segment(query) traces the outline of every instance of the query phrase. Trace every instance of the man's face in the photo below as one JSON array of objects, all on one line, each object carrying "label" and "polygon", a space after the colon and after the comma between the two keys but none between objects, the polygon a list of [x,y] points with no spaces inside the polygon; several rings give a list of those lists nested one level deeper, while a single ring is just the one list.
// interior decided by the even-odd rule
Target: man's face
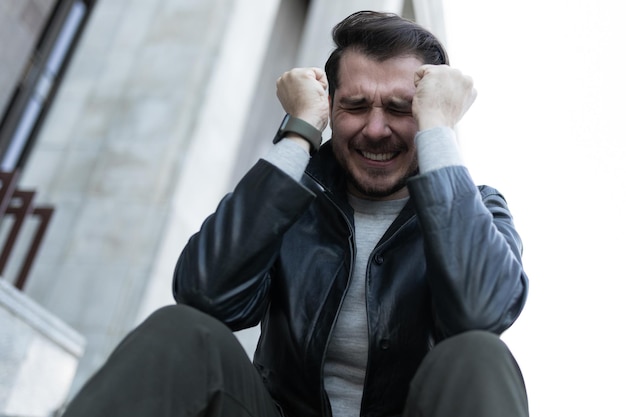
[{"label": "man's face", "polygon": [[358,197],[376,200],[396,199],[408,195],[405,185],[406,179],[416,172],[417,166],[417,158],[414,140],[417,129],[417,124],[412,115],[412,102],[415,91],[414,80],[414,73],[422,63],[418,58],[409,56],[396,57],[380,62],[371,59],[357,51],[346,51],[340,61],[337,86],[332,104],[330,121],[331,125],[333,150],[337,159],[348,175],[348,191]]}]

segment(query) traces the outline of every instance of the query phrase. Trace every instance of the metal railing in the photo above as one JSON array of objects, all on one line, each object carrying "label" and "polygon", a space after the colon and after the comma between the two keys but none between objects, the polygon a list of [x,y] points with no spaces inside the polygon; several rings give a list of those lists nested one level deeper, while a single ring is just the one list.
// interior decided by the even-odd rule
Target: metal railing
[{"label": "metal railing", "polygon": [[[0,224],[5,231],[4,241],[0,247],[0,276],[3,276],[10,261],[14,261],[14,256],[20,257],[22,262],[15,277],[11,280],[17,289],[23,289],[30,271],[40,247],[54,211],[51,206],[35,206],[34,201],[36,193],[32,191],[25,191],[17,188],[18,172],[0,172]],[[26,222],[30,220],[38,220],[38,224],[35,230],[30,235],[26,245],[19,245],[26,250],[16,251],[19,238],[23,238]]]}]

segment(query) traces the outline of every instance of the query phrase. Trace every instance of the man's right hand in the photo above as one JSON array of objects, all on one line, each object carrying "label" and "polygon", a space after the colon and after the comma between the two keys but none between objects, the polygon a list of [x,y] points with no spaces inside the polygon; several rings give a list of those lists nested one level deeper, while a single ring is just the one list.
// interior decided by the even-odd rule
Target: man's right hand
[{"label": "man's right hand", "polygon": [[286,72],[278,78],[276,83],[277,89],[277,96],[285,112],[290,114],[294,117],[304,120],[321,131],[325,129],[328,123],[329,113],[329,100],[326,91],[328,84],[325,72],[321,69],[312,67],[313,68],[296,68]]}]

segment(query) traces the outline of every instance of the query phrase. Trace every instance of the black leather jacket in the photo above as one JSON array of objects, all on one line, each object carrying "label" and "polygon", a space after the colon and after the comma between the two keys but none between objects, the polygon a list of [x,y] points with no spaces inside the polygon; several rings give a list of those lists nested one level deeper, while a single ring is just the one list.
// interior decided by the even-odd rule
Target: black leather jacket
[{"label": "black leather jacket", "polygon": [[[261,334],[254,361],[269,390],[286,415],[292,417],[331,416],[330,406],[323,386],[323,364],[330,334],[351,276],[355,254],[353,215],[346,198],[344,177],[328,143],[312,159],[300,184],[268,162],[261,160],[253,167],[189,241],[176,266],[173,287],[176,301],[193,306],[219,319],[235,331],[261,323]],[[369,354],[361,411],[362,416],[393,416],[401,414],[410,381],[420,363],[433,344],[446,337],[472,329],[482,329],[500,333],[509,327],[522,311],[527,291],[527,280],[521,264],[521,243],[503,197],[492,188],[475,186],[465,167],[448,167],[409,179],[410,200],[371,254],[367,271],[366,297],[369,331]]]}]

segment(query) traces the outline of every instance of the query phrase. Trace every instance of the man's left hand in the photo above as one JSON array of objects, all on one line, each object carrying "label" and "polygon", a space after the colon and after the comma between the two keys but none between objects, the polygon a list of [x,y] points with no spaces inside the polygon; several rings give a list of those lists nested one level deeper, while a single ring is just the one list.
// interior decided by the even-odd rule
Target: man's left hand
[{"label": "man's left hand", "polygon": [[425,130],[433,127],[444,126],[454,128],[473,103],[477,95],[472,78],[446,65],[427,65],[421,65],[415,74],[415,81],[416,90],[412,107],[413,115],[417,122],[419,130]]}]

